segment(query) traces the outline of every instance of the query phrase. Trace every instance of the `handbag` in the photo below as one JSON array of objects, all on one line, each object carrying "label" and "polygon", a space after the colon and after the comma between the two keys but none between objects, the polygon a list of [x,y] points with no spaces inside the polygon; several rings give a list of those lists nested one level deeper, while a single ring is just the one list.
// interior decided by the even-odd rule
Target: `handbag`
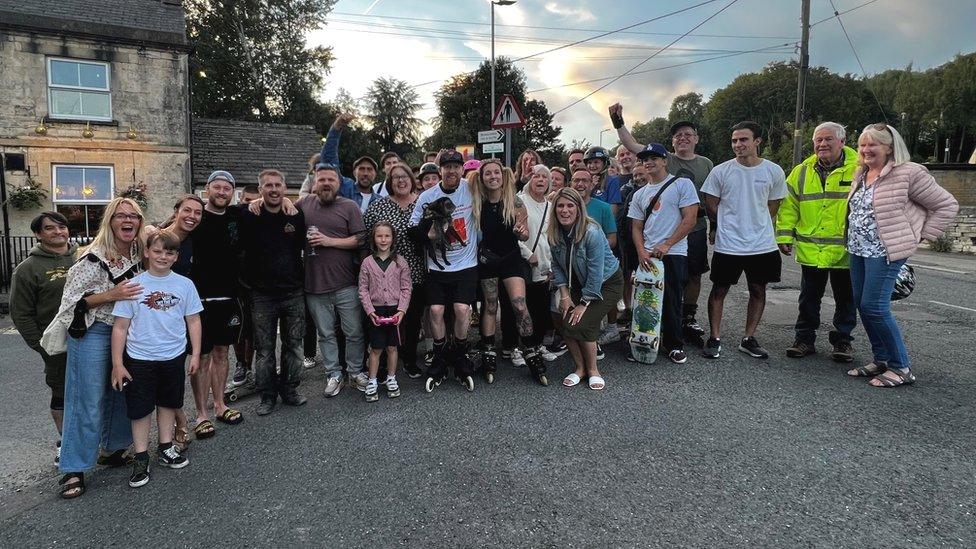
[{"label": "handbag", "polygon": [[[90,308],[85,298],[95,292],[87,292],[76,304],[74,308],[74,314],[71,322],[67,329],[67,334],[76,339],[84,337],[87,332],[88,327],[86,316]],[[93,253],[87,253],[84,258],[99,265],[108,275],[111,282],[116,285],[135,276],[139,264],[137,263],[118,276],[113,276],[111,270],[107,264]]]},{"label": "handbag", "polygon": [[55,319],[44,331],[40,340],[40,344],[44,350],[49,355],[56,355],[66,352],[67,348],[67,327],[61,322]]}]

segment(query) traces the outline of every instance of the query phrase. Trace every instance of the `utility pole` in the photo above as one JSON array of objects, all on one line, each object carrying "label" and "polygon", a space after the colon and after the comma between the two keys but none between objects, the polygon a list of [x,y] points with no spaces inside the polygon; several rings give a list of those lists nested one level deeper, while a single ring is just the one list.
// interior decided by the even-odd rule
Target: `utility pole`
[{"label": "utility pole", "polygon": [[802,160],[803,123],[806,81],[809,70],[809,42],[810,20],[810,0],[801,0],[801,27],[800,64],[797,86],[796,107],[795,111],[794,130],[793,165],[799,164]]}]

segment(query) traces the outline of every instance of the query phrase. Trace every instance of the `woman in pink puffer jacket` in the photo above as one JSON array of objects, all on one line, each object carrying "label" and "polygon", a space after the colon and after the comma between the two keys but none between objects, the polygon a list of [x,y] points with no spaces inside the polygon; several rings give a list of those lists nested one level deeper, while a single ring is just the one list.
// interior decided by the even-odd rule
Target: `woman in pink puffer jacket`
[{"label": "woman in pink puffer jacket", "polygon": [[873,361],[849,371],[847,375],[872,377],[869,383],[876,387],[893,387],[913,383],[916,379],[911,369],[906,347],[897,323],[890,310],[890,299],[899,270],[913,253],[922,240],[934,240],[944,232],[958,211],[958,203],[952,195],[937,184],[925,167],[909,161],[910,156],[903,140],[895,129],[885,124],[872,124],[864,129],[858,140],[859,167],[849,197],[847,239],[854,301],[858,309],[873,350]]}]

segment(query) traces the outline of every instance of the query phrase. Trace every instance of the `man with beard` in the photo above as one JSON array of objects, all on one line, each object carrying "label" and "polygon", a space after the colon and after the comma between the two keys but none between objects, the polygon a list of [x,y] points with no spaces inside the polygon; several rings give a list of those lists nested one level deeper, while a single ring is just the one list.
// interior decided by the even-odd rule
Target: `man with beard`
[{"label": "man with beard", "polygon": [[[370,202],[387,195],[383,182],[376,182],[379,165],[371,156],[363,156],[356,159],[353,164],[354,181],[341,175],[338,196],[352,199],[359,207],[361,213],[365,211]],[[341,134],[354,118],[353,114],[345,113],[337,117],[330,129],[322,148],[317,158],[313,156],[314,162],[310,162],[310,171],[300,192],[300,198],[313,194],[316,166],[320,165],[331,165],[338,168],[340,164],[338,150]],[[387,153],[381,158],[385,169],[388,164],[392,165],[399,162],[399,157],[394,153]]]},{"label": "man with beard", "polygon": [[[274,411],[279,394],[286,405],[301,406],[307,401],[297,390],[303,368],[302,341],[305,330],[304,271],[302,255],[306,240],[306,223],[300,210],[292,216],[282,211],[285,188],[284,176],[278,170],[264,170],[259,175],[259,186],[262,201],[257,215],[248,210],[243,210],[238,225],[239,247],[242,252],[242,285],[247,290],[254,328],[255,362],[254,367],[256,391],[262,396],[257,415],[267,415]],[[279,327],[282,344],[280,374],[276,370],[276,343]]]},{"label": "man with beard", "polygon": [[335,166],[319,164],[314,173],[313,194],[301,199],[297,204],[303,214],[309,230],[304,276],[306,299],[310,314],[314,321],[328,379],[325,392],[328,398],[338,394],[342,386],[342,367],[339,362],[335,323],[337,314],[345,337],[345,359],[349,383],[364,391],[368,377],[362,372],[362,361],[364,354],[363,314],[358,294],[358,251],[362,246],[365,227],[359,207],[354,201],[338,196],[341,175]]}]

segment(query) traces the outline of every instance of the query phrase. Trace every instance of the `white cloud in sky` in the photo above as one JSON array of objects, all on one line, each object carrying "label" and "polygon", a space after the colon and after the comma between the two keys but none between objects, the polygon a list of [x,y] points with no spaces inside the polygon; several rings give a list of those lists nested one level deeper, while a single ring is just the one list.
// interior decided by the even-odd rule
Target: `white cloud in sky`
[{"label": "white cloud in sky", "polygon": [[545,10],[552,14],[567,18],[571,18],[581,22],[596,21],[596,16],[590,11],[580,6],[572,7],[566,6],[556,2],[549,2],[545,4]]}]

